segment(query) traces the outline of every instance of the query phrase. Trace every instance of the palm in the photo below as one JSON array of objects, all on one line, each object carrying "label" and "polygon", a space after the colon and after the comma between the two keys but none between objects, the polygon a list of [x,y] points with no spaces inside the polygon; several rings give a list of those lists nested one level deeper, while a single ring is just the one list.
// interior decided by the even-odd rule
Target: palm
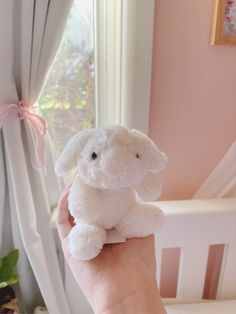
[{"label": "palm", "polygon": [[154,236],[148,236],[150,237],[139,239],[130,239],[125,243],[105,245],[101,253],[96,258],[89,261],[79,261],[68,254],[68,240],[64,239],[63,247],[67,260],[75,277],[86,297],[94,300],[101,299],[103,295],[109,296],[108,298],[111,304],[112,305],[128,294],[134,293],[143,287],[150,288],[156,286],[155,275],[155,271]]},{"label": "palm", "polygon": [[91,305],[100,303],[104,297],[109,301],[108,307],[112,306],[128,295],[130,295],[142,289],[151,289],[156,286],[156,268],[154,242],[154,236],[150,236],[145,238],[131,239],[124,243],[109,244],[105,245],[101,253],[94,259],[87,261],[80,261],[71,256],[68,249],[69,240],[68,235],[73,226],[73,222],[68,210],[67,198],[62,197],[64,201],[60,202],[57,222],[58,230],[65,256],[75,278],[88,300],[90,300]]}]

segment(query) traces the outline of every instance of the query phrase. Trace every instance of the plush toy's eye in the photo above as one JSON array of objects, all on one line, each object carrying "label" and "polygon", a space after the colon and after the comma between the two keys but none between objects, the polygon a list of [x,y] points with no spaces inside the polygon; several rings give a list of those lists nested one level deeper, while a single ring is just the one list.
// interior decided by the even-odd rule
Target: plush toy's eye
[{"label": "plush toy's eye", "polygon": [[94,161],[97,157],[97,155],[94,151],[91,156],[91,157]]},{"label": "plush toy's eye", "polygon": [[136,154],[136,158],[138,158],[139,160],[140,157],[138,153]]}]

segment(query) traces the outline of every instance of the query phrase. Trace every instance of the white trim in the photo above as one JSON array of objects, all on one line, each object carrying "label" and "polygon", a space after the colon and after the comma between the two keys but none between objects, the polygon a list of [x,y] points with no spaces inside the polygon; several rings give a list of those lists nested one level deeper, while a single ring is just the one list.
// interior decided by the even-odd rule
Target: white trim
[{"label": "white trim", "polygon": [[155,0],[146,1],[140,0],[100,0],[95,2],[95,59],[96,75],[95,79],[96,83],[96,122],[98,126],[103,126],[113,124],[121,124],[131,128],[136,128],[147,134],[149,122],[149,110],[151,83],[153,33],[154,8]]},{"label": "white trim", "polygon": [[99,126],[104,126],[112,124],[120,124],[120,95],[119,97],[121,69],[120,64],[121,42],[121,25],[122,1],[118,0],[100,0],[94,2],[95,6],[95,12],[94,16],[95,26],[95,78],[96,92],[95,96],[96,110],[96,124]]},{"label": "white trim", "polygon": [[124,24],[122,40],[123,38],[122,65],[123,70],[122,77],[122,87],[121,118],[122,124],[126,125],[129,127],[138,129],[147,134],[149,127],[149,112],[150,100],[151,82],[152,60],[153,27],[155,1],[153,0],[146,1],[140,0],[130,0],[124,2],[123,26]]}]

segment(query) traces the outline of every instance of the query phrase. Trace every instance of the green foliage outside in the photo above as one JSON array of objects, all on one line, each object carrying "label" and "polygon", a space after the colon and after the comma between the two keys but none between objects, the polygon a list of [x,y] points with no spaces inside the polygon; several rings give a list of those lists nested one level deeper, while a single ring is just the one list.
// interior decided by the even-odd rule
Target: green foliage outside
[{"label": "green foliage outside", "polygon": [[[95,123],[94,120],[94,56],[93,45],[89,41],[89,37],[93,27],[87,22],[91,17],[78,16],[77,7],[75,6],[69,19],[66,28],[61,45],[58,52],[42,94],[39,101],[40,111],[48,123],[49,127],[49,132],[54,143],[56,156],[63,148],[65,144],[72,135],[82,129],[93,127]],[[85,21],[83,25],[83,17]],[[84,34],[82,38],[82,30]]]},{"label": "green foliage outside", "polygon": [[16,248],[16,250],[11,251],[7,256],[0,258],[0,288],[4,288],[7,286],[14,284],[18,281],[20,277],[12,272],[17,262],[19,256],[19,252]]}]

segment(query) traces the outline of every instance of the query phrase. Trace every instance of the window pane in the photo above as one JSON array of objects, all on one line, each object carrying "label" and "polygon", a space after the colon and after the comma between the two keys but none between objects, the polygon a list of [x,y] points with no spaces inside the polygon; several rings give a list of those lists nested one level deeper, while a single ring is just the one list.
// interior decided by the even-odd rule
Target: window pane
[{"label": "window pane", "polygon": [[65,144],[72,135],[82,129],[93,127],[95,123],[94,88],[94,51],[93,28],[93,0],[75,0],[66,26],[62,41],[55,60],[40,98],[39,105],[41,112],[47,121],[49,126],[49,132],[54,143],[56,156],[61,152]]}]

